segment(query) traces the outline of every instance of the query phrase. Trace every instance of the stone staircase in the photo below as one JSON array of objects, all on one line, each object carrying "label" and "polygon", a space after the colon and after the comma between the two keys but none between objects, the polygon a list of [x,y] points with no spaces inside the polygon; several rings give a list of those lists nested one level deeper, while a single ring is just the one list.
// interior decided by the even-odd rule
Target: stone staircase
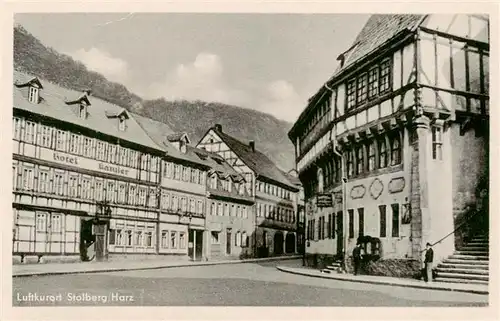
[{"label": "stone staircase", "polygon": [[337,273],[341,272],[341,263],[339,262],[333,262],[332,264],[327,266],[325,269],[324,269],[319,270],[323,273]]},{"label": "stone staircase", "polygon": [[463,247],[458,250],[452,255],[439,264],[436,269],[437,275],[435,281],[440,282],[465,283],[476,284],[488,284],[489,280],[489,243],[488,234],[483,234],[475,237]]}]

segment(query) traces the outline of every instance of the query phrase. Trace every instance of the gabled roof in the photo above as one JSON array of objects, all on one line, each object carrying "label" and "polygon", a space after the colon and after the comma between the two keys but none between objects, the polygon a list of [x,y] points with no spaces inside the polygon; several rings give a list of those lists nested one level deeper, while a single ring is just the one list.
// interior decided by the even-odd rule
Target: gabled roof
[{"label": "gabled roof", "polygon": [[35,77],[28,75],[25,74],[24,76],[21,76],[16,79],[14,84],[18,87],[24,87],[32,84],[36,84],[40,89],[43,89],[43,86],[41,82],[38,78],[39,77]]},{"label": "gabled roof", "polygon": [[[135,121],[129,121],[127,130],[123,131],[118,128],[118,123],[107,118],[105,114],[105,110],[116,111],[120,111],[124,108],[104,101],[96,97],[92,97],[92,106],[88,111],[88,117],[85,119],[78,117],[66,103],[70,99],[81,97],[81,92],[65,88],[41,79],[40,82],[43,83],[44,89],[43,100],[37,104],[31,104],[24,95],[22,90],[16,86],[13,86],[13,108],[30,112],[31,113],[51,118],[85,128],[126,141],[156,150],[160,152],[164,149],[154,142]],[[18,71],[14,71],[14,83],[21,83],[33,78],[31,75]]]},{"label": "gabled roof", "polygon": [[[335,70],[330,78],[326,83],[333,81],[342,73],[346,72],[356,63],[367,56],[376,52],[382,46],[404,31],[415,31],[427,15],[401,14],[375,14],[370,17],[361,31],[348,49],[339,55],[338,59],[343,59],[344,63]],[[313,96],[309,98],[307,107],[302,112],[289,132],[289,135],[295,131],[297,125],[305,117],[307,113],[327,89],[323,85]]]},{"label": "gabled roof", "polygon": [[170,143],[169,143],[166,137],[174,132],[167,124],[140,115],[135,113],[129,112],[132,118],[136,120],[137,122],[152,140],[157,144],[161,146],[166,151],[166,155],[174,158],[186,161],[192,163],[207,166],[207,163],[195,154],[193,150],[187,147],[186,153],[181,152]]},{"label": "gabled roof", "polygon": [[289,187],[295,190],[296,188],[293,183],[291,183],[280,169],[264,154],[257,150],[253,151],[250,146],[225,133],[214,126],[211,128],[245,164],[258,175]]},{"label": "gabled roof", "polygon": [[[210,152],[203,149],[197,148],[191,146],[187,146],[187,151],[194,154],[198,155],[199,159],[204,159],[205,164],[211,167],[211,171],[215,172],[221,177],[227,178],[225,177],[231,176],[236,181],[244,180],[244,178],[238,173],[219,155],[215,153]],[[216,159],[219,160],[221,161],[216,161]]]},{"label": "gabled roof", "polygon": [[166,137],[168,141],[173,142],[177,142],[181,140],[181,139],[185,137],[188,142],[190,142],[189,138],[186,132],[179,132],[171,134]]},{"label": "gabled roof", "polygon": [[421,22],[425,15],[401,14],[375,14],[370,17],[363,28],[354,41],[350,51],[345,53],[344,62],[343,67],[338,69],[336,73],[349,67],[358,60],[372,52],[405,29],[413,31]]}]

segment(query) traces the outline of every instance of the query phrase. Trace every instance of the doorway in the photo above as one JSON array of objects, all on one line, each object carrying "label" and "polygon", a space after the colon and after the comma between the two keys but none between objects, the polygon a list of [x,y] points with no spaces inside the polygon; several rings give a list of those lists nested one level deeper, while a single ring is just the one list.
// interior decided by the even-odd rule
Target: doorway
[{"label": "doorway", "polygon": [[203,254],[203,231],[199,230],[189,229],[188,232],[188,255],[192,261],[198,261],[202,260]]},{"label": "doorway", "polygon": [[226,253],[227,255],[231,255],[231,249],[232,233],[232,229],[227,229],[226,232]]},{"label": "doorway", "polygon": [[286,238],[286,243],[285,252],[288,253],[295,253],[295,245],[296,241],[295,234],[293,233],[287,233]]},{"label": "doorway", "polygon": [[107,222],[96,222],[90,218],[82,218],[80,226],[80,256],[82,261],[91,261],[95,259],[97,261],[102,261],[106,259],[107,252],[106,247]]},{"label": "doorway", "polygon": [[282,232],[279,231],[275,233],[274,238],[274,255],[282,255],[283,253],[283,251],[284,237]]},{"label": "doorway", "polygon": [[340,257],[342,257],[343,253],[343,221],[342,212],[338,212],[337,215],[337,235],[336,233],[337,241],[337,255]]}]

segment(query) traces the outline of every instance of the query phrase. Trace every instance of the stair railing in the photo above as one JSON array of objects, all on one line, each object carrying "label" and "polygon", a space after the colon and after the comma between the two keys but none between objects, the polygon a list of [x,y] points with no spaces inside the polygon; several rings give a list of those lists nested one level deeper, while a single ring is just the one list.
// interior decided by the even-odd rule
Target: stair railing
[{"label": "stair railing", "polygon": [[[455,232],[459,230],[463,227],[464,227],[466,223],[467,223],[473,218],[479,215],[484,213],[481,211],[475,211],[473,214],[468,217],[461,223],[451,232],[439,240],[439,241],[432,243],[432,247],[433,246],[440,243],[444,240],[450,236],[455,234]],[[426,249],[422,250],[419,252],[422,253],[426,251]]]}]

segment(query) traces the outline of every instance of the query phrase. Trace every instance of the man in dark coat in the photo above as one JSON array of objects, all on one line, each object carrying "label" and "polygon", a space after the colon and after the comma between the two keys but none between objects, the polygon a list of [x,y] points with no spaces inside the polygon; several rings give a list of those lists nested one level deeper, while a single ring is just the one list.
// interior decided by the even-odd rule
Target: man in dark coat
[{"label": "man in dark coat", "polygon": [[433,251],[432,247],[430,243],[426,243],[426,250],[424,264],[425,262],[424,278],[425,282],[432,282],[432,271],[433,255]]},{"label": "man in dark coat", "polygon": [[361,263],[361,248],[360,243],[357,243],[356,246],[353,251],[354,270],[354,275],[356,275],[358,274]]}]

